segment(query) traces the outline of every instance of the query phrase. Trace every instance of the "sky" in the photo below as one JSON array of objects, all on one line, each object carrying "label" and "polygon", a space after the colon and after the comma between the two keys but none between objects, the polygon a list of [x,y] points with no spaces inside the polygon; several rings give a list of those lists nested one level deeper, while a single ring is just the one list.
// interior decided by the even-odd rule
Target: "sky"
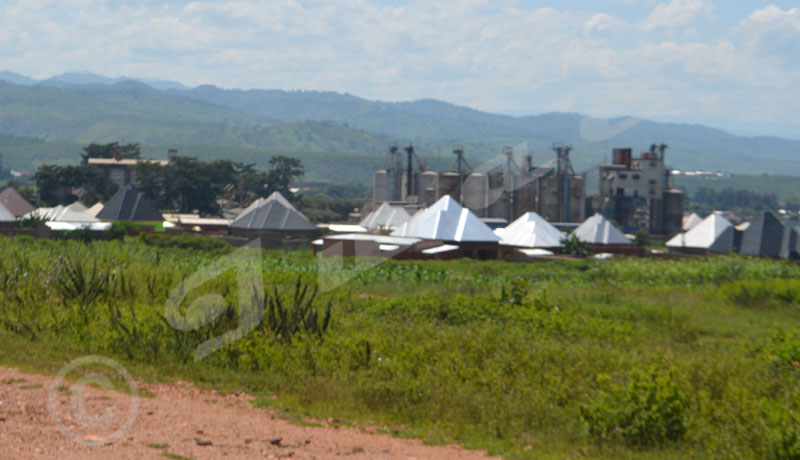
[{"label": "sky", "polygon": [[542,2],[515,0],[246,0],[228,1],[0,0],[0,68],[41,79],[67,71],[87,71],[103,75],[175,80],[188,85],[213,84],[221,87],[339,91],[371,99],[394,101],[433,98],[488,111],[515,114],[567,111],[602,116],[630,115],[662,120],[704,123],[747,134],[777,134],[800,139],[800,9],[788,1],[619,0]]}]

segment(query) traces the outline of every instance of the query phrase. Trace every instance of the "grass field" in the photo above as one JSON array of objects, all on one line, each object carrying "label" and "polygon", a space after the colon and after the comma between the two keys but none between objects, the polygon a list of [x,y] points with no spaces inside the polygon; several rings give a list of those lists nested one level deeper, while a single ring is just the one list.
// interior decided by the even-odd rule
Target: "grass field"
[{"label": "grass field", "polygon": [[337,417],[353,424],[377,424],[398,435],[422,437],[430,442],[455,442],[507,457],[535,459],[800,458],[800,310],[800,266],[786,262],[729,256],[676,261],[643,259],[583,260],[530,264],[495,262],[386,262],[360,273],[348,262],[342,268],[352,270],[349,282],[327,292],[314,293],[319,267],[309,251],[266,251],[260,254],[266,309],[254,331],[196,363],[192,355],[200,344],[239,326],[235,270],[228,271],[190,291],[180,311],[187,316],[216,292],[224,298],[217,319],[194,317],[196,330],[179,331],[169,326],[164,307],[171,290],[196,271],[232,250],[203,240],[141,240],[83,243],[0,238],[0,363],[54,373],[68,360],[91,352],[116,358],[141,380],[183,379],[225,390],[244,390],[263,397],[260,404],[280,407],[291,417]]}]

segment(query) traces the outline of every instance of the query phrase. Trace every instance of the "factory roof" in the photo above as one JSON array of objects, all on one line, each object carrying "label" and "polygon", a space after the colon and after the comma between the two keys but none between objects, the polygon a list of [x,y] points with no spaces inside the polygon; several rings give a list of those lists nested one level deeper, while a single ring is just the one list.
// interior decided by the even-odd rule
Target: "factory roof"
[{"label": "factory roof", "polygon": [[302,231],[314,231],[318,229],[282,195],[278,192],[275,192],[265,199],[261,198],[255,201],[240,214],[231,224],[232,228],[259,230]]},{"label": "factory roof", "polygon": [[741,245],[739,253],[747,255],[778,257],[781,251],[781,244],[783,239],[785,227],[775,215],[771,213],[761,212],[759,215],[743,233]]},{"label": "factory roof", "polygon": [[17,217],[27,214],[35,209],[33,205],[26,200],[12,187],[6,187],[0,194],[0,203],[10,212]]},{"label": "factory roof", "polygon": [[623,232],[613,225],[610,221],[600,214],[596,213],[585,221],[573,231],[571,235],[575,236],[581,241],[591,244],[630,244],[633,242],[625,236]]},{"label": "factory roof", "polygon": [[164,221],[163,217],[151,202],[130,183],[116,192],[96,216],[98,219],[105,220],[132,221]]},{"label": "factory roof", "polygon": [[667,247],[678,248],[686,248],[705,249],[712,252],[724,253],[730,251],[733,246],[735,229],[731,223],[719,212],[714,212],[697,225],[688,231],[677,235],[671,239],[666,244]]},{"label": "factory roof", "polygon": [[462,242],[497,242],[501,239],[470,210],[463,207],[449,195],[445,195],[430,207],[417,213],[408,221],[392,233],[392,236],[413,237],[435,240]]},{"label": "factory roof", "polygon": [[700,223],[703,219],[696,213],[691,214],[683,217],[682,226],[683,231],[687,231]]},{"label": "factory roof", "polygon": [[529,248],[550,248],[561,247],[564,234],[535,212],[529,212],[524,214],[505,228],[494,230],[495,234],[501,238],[501,244]]},{"label": "factory roof", "polygon": [[361,221],[359,225],[370,230],[383,228],[390,229],[398,228],[406,222],[411,219],[411,215],[403,207],[393,206],[388,203],[384,202],[380,207],[374,210],[365,218]]}]

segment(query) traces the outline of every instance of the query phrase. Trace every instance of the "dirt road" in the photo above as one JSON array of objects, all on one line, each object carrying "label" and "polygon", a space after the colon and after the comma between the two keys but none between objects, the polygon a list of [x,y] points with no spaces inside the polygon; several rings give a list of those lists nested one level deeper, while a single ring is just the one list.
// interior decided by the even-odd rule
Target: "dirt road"
[{"label": "dirt road", "polygon": [[153,393],[154,397],[134,397],[126,393],[103,389],[89,383],[103,384],[91,376],[79,381],[59,381],[54,377],[23,373],[16,370],[0,367],[0,459],[56,459],[60,460],[107,459],[277,459],[281,458],[304,459],[488,459],[481,452],[465,450],[455,446],[424,446],[420,440],[397,439],[386,435],[371,434],[360,429],[329,426],[314,427],[293,425],[276,417],[273,410],[253,409],[248,395],[224,395],[202,391],[183,383],[164,385],[136,384],[137,389]]}]

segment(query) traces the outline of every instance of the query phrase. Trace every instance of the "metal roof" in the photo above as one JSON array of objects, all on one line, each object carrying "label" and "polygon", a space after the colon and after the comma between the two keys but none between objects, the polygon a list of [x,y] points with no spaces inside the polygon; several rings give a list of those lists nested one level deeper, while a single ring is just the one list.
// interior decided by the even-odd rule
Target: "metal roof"
[{"label": "metal roof", "polygon": [[316,227],[277,191],[265,199],[258,199],[242,212],[231,224],[232,228],[256,230],[306,231],[317,231]]},{"label": "metal roof", "polygon": [[570,234],[575,236],[581,241],[591,244],[632,244],[632,241],[625,236],[623,232],[613,225],[610,221],[600,214],[596,213],[585,221]]},{"label": "metal roof", "polygon": [[538,214],[534,212],[529,212],[524,214],[506,227],[494,231],[501,239],[501,244],[529,248],[552,248],[564,246],[561,241],[565,236],[562,232],[548,222]]},{"label": "metal roof", "polygon": [[703,219],[696,213],[691,214],[683,217],[682,226],[683,231],[687,231],[702,222]]},{"label": "metal roof", "polygon": [[450,196],[446,195],[430,207],[417,213],[407,222],[393,232],[391,236],[415,237],[433,240],[464,242],[496,242],[501,239],[470,210],[463,207]]},{"label": "metal roof", "polygon": [[739,252],[746,255],[778,257],[781,251],[781,246],[784,234],[784,226],[774,214],[762,212],[759,215],[743,233],[741,245]]},{"label": "metal roof", "polygon": [[0,203],[12,214],[16,217],[19,217],[29,213],[35,209],[33,205],[24,198],[12,187],[6,187],[0,194]]},{"label": "metal roof", "polygon": [[0,204],[0,222],[13,222],[17,220],[16,216],[15,216],[2,204]]},{"label": "metal roof", "polygon": [[392,236],[357,233],[354,234],[332,235],[325,238],[329,240],[346,241],[372,241],[380,244],[404,246],[411,246],[424,240],[417,238],[413,238]]},{"label": "metal roof", "polygon": [[667,247],[705,249],[712,252],[725,253],[732,249],[734,241],[735,230],[732,224],[719,212],[713,212],[712,214],[688,231],[677,235],[671,239],[666,244]]},{"label": "metal roof", "polygon": [[85,212],[78,211],[69,206],[60,205],[52,208],[38,208],[26,215],[28,217],[37,216],[46,220],[46,221],[66,223],[94,223],[100,221],[96,217],[92,216]]},{"label": "metal roof", "polygon": [[130,184],[117,191],[103,208],[96,216],[98,219],[105,220],[130,221],[164,221],[163,217],[151,202],[131,184]]},{"label": "metal roof", "polygon": [[385,201],[380,207],[373,211],[365,218],[360,222],[359,226],[369,229],[381,229],[379,228],[393,229],[398,228],[406,222],[411,219],[411,215],[402,207],[393,206]]}]

